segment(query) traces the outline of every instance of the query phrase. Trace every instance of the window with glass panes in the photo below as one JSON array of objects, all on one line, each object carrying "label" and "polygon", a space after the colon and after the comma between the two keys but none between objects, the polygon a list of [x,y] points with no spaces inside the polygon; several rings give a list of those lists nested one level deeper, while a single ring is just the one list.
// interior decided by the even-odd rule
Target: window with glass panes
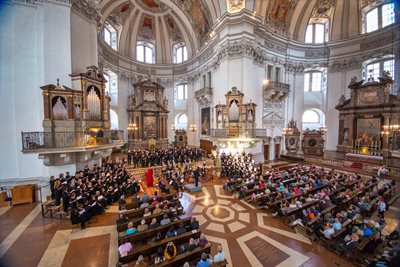
[{"label": "window with glass panes", "polygon": [[138,43],[136,47],[136,58],[138,61],[150,64],[154,64],[155,62],[155,47],[153,44],[141,42],[138,42]]},{"label": "window with glass panes", "polygon": [[372,9],[366,13],[365,18],[365,32],[367,33],[375,31],[379,29],[395,23],[395,4],[394,2],[392,3],[388,3],[377,7]]},{"label": "window with glass panes", "polygon": [[315,43],[315,44],[319,43],[323,43],[327,41],[328,41],[328,37],[325,31],[326,31],[326,25],[324,24],[316,23],[312,23],[307,26],[305,38],[305,42],[308,43]]},{"label": "window with glass panes", "polygon": [[117,49],[117,32],[115,28],[109,24],[108,23],[104,26],[103,31],[103,38],[106,43],[112,48],[115,50]]},{"label": "window with glass panes", "polygon": [[387,60],[376,61],[371,63],[367,65],[366,70],[366,77],[365,77],[367,80],[372,78],[375,80],[373,81],[378,81],[378,77],[382,76],[384,70],[385,71],[389,71],[390,75],[393,77],[395,69],[394,63],[394,59],[385,59]]},{"label": "window with glass panes", "polygon": [[176,99],[179,100],[183,100],[187,99],[187,84],[181,84],[177,86],[176,93]]},{"label": "window with glass panes", "polygon": [[177,63],[181,63],[187,60],[188,58],[187,49],[185,45],[179,45],[175,47],[174,52],[174,62]]},{"label": "window with glass panes", "polygon": [[305,92],[312,91],[321,91],[322,85],[322,73],[320,72],[306,72],[304,76],[304,90]]}]

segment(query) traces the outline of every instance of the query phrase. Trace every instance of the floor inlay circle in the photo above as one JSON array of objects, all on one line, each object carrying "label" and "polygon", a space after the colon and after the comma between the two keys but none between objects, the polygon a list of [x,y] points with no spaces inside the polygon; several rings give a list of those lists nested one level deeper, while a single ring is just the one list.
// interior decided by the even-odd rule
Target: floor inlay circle
[{"label": "floor inlay circle", "polygon": [[229,211],[225,208],[220,206],[216,206],[211,210],[211,214],[216,217],[219,218],[223,219],[229,216],[230,215]]}]

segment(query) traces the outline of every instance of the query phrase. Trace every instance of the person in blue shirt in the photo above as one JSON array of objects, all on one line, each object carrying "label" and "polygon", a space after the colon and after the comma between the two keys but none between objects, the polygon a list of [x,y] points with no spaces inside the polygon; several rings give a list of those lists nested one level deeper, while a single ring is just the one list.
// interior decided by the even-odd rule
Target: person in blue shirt
[{"label": "person in blue shirt", "polygon": [[137,232],[137,230],[134,226],[133,228],[133,222],[129,222],[128,225],[128,227],[126,231],[125,232],[126,236],[127,235],[133,234]]},{"label": "person in blue shirt", "polygon": [[338,231],[342,229],[342,226],[340,222],[339,218],[336,218],[334,224],[333,222],[332,226],[335,231]]},{"label": "person in blue shirt", "polygon": [[204,253],[201,255],[201,259],[198,261],[197,266],[198,267],[207,267],[211,265],[212,263],[213,262],[209,259],[208,258],[206,253]]},{"label": "person in blue shirt", "polygon": [[146,194],[148,193],[144,193],[144,195],[142,197],[142,201],[145,202],[149,200],[151,198]]}]

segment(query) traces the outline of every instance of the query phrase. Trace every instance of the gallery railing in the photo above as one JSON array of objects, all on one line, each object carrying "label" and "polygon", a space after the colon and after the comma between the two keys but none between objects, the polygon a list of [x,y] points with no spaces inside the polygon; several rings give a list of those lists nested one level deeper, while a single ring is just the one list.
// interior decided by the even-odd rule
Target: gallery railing
[{"label": "gallery railing", "polygon": [[236,130],[228,129],[211,129],[210,132],[210,137],[219,138],[263,138],[267,137],[267,129],[240,129]]},{"label": "gallery railing", "polygon": [[28,151],[44,149],[61,148],[88,147],[92,147],[111,144],[115,144],[119,143],[123,144],[123,130],[112,130],[108,131],[101,131],[93,132],[95,131],[73,132],[58,132],[54,133],[50,132],[21,132],[22,140],[22,149],[24,152]]}]

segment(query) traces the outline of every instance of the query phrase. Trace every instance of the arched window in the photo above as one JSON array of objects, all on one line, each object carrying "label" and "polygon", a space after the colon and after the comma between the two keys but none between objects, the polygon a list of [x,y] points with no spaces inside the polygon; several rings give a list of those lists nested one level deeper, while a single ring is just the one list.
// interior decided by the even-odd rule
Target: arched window
[{"label": "arched window", "polygon": [[325,117],[323,112],[319,109],[313,108],[314,109],[309,109],[304,112],[302,118],[302,129],[304,130],[308,129],[312,130],[317,129],[323,126],[325,122]]},{"label": "arched window", "polygon": [[318,71],[313,71],[309,72],[306,72],[304,75],[304,92],[315,91],[322,91],[322,72]]},{"label": "arched window", "polygon": [[117,130],[119,126],[117,125],[119,125],[118,116],[116,112],[112,109],[110,109],[110,117],[111,129],[113,130]]},{"label": "arched window", "polygon": [[118,75],[110,70],[105,70],[104,73],[104,77],[107,81],[106,83],[105,92],[109,94],[111,97],[111,105],[118,105]]},{"label": "arched window", "polygon": [[386,58],[378,60],[373,60],[366,63],[366,66],[364,76],[365,80],[372,81],[378,81],[378,79],[377,78],[382,76],[384,70],[385,71],[389,71],[390,75],[394,78],[395,64],[394,58],[390,58]]},{"label": "arched window", "polygon": [[327,42],[329,34],[328,33],[328,21],[325,22],[327,23],[312,23],[308,24],[306,31],[305,38],[305,42],[308,43],[317,44]]},{"label": "arched window", "polygon": [[390,2],[392,3],[387,3],[376,7],[371,9],[371,6],[366,7],[364,10],[365,15],[364,16],[364,28],[363,26],[364,33],[367,33],[375,31],[379,29],[395,23],[395,2]]},{"label": "arched window", "polygon": [[316,111],[312,110],[306,110],[303,114],[303,119],[302,117],[303,123],[318,123],[320,122],[320,118],[318,113]]},{"label": "arched window", "polygon": [[187,60],[188,59],[187,48],[184,44],[180,43],[175,45],[174,46],[173,50],[174,58],[174,63],[181,63]]},{"label": "arched window", "polygon": [[176,88],[175,94],[175,98],[178,100],[186,100],[187,98],[187,85],[186,83],[184,84],[179,84]]},{"label": "arched window", "polygon": [[181,114],[176,115],[175,120],[176,120],[175,125],[176,123],[176,128],[178,129],[182,129],[187,130],[187,126],[188,120],[187,115],[183,113],[179,113]]},{"label": "arched window", "polygon": [[154,64],[155,62],[155,47],[153,44],[146,42],[145,42],[139,41],[141,42],[137,42],[136,51],[136,58],[138,61],[150,64]]},{"label": "arched window", "polygon": [[112,48],[115,50],[117,50],[117,31],[110,23],[106,22],[103,29],[103,38],[106,43]]}]

